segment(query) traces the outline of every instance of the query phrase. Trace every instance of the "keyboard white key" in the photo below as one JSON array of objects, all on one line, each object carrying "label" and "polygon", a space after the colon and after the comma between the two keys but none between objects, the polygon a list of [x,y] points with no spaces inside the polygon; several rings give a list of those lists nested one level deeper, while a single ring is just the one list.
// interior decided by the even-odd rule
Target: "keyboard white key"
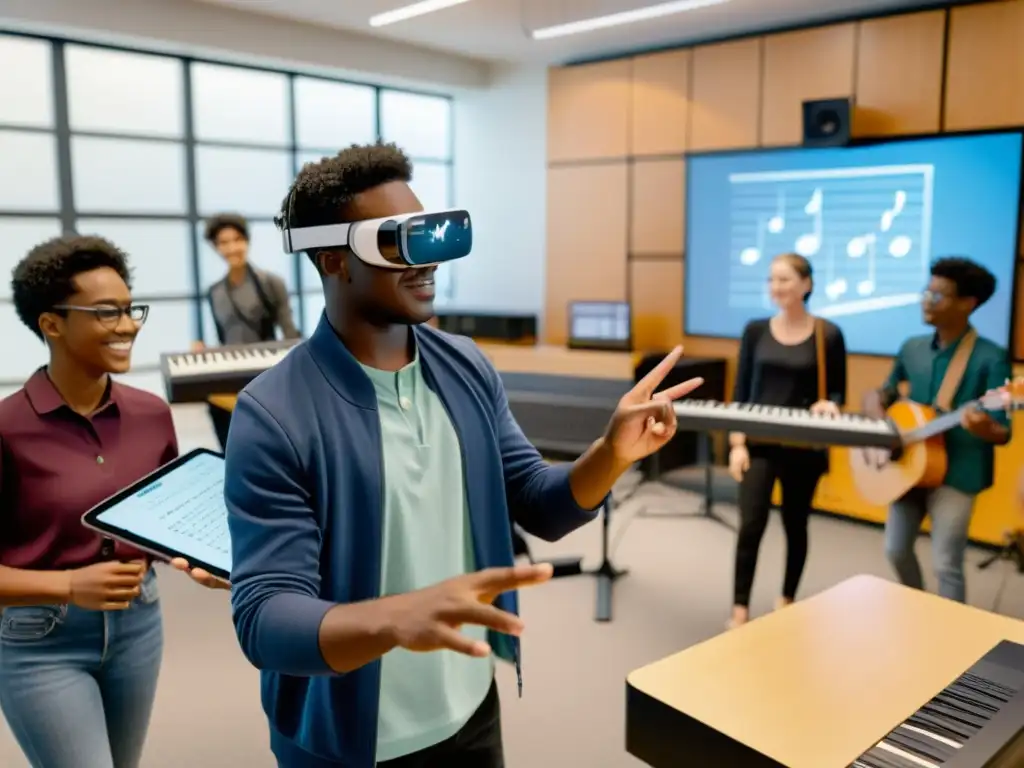
[{"label": "keyboard white key", "polygon": [[285,358],[295,346],[297,342],[272,342],[259,344],[230,346],[195,352],[162,355],[162,368],[169,402],[200,402],[215,394],[236,393],[242,389],[253,379]]},{"label": "keyboard white key", "polygon": [[815,414],[808,410],[742,403],[724,403],[715,401],[681,400],[674,404],[677,420],[681,429],[732,430],[744,432],[753,437],[759,437],[788,442],[804,442],[825,445],[839,445],[896,448],[899,444],[899,435],[887,419],[872,419],[856,414]]}]

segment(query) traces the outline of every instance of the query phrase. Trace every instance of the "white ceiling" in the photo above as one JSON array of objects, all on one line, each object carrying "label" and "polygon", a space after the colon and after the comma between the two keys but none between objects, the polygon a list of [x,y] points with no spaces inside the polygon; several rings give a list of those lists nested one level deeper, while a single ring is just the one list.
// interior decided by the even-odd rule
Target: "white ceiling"
[{"label": "white ceiling", "polygon": [[871,14],[935,4],[935,0],[738,0],[649,21],[546,41],[532,41],[528,30],[656,4],[659,0],[470,0],[460,5],[378,29],[369,28],[368,19],[375,14],[410,4],[414,0],[201,0],[237,9],[366,33],[479,59],[547,63],[556,63],[647,48],[719,38],[754,31],[828,20],[845,16]]}]

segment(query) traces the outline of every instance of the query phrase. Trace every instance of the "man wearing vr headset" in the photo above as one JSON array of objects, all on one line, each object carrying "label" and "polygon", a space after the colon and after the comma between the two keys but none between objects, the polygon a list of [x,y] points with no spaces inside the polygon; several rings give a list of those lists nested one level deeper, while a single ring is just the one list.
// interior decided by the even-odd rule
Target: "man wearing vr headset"
[{"label": "man wearing vr headset", "polygon": [[616,479],[632,464],[663,446],[676,431],[672,402],[701,384],[697,379],[656,394],[655,389],[682,353],[679,348],[621,401],[603,437],[573,464],[549,466],[527,441],[511,414],[499,375],[473,341],[431,329],[436,265],[470,254],[473,222],[466,210],[425,212],[409,185],[413,171],[407,157],[393,145],[354,146],[301,170],[279,216],[286,252],[307,252],[322,276],[326,311],[313,335],[241,393],[227,447],[226,492],[233,551],[233,617],[243,652],[262,672],[263,701],[271,726],[271,748],[284,768],[458,766],[492,768],[504,766],[492,654],[515,664],[522,688],[516,589],[549,580],[551,566],[513,566],[511,522],[546,540],[556,540],[594,518]]}]

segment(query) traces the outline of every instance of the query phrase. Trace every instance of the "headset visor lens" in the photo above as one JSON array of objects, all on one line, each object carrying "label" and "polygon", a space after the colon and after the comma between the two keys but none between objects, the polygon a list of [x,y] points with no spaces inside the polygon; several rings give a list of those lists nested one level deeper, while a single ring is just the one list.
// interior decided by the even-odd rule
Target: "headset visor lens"
[{"label": "headset visor lens", "polygon": [[411,218],[400,224],[403,261],[411,267],[415,267],[446,262],[462,258],[470,254],[472,243],[472,229],[470,215],[465,211],[459,210],[425,214]]}]

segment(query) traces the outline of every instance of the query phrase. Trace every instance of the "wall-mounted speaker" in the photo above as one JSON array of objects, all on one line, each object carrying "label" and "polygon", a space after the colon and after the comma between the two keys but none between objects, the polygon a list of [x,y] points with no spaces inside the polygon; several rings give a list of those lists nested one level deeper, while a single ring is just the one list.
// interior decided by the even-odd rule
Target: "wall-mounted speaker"
[{"label": "wall-mounted speaker", "polygon": [[813,100],[803,102],[803,145],[815,147],[838,147],[847,145],[851,138],[852,101],[848,98]]}]

